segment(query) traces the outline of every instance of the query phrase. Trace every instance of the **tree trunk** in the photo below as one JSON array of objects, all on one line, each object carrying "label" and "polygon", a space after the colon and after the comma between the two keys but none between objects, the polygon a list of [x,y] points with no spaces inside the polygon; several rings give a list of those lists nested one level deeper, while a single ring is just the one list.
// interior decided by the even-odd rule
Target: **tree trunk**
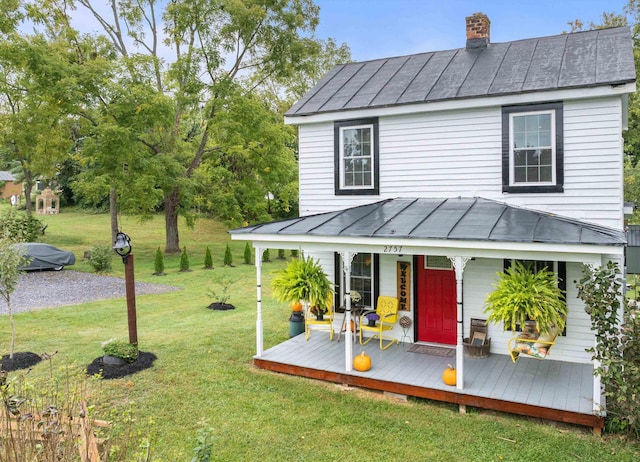
[{"label": "tree trunk", "polygon": [[13,313],[10,300],[10,295],[7,293],[6,297],[8,313],[10,322],[11,334],[10,346],[9,353],[9,360],[13,360],[14,355],[15,337],[15,329]]},{"label": "tree trunk", "polygon": [[27,170],[23,168],[24,182],[24,186],[25,198],[26,202],[25,205],[27,214],[30,215],[32,214],[32,209],[31,198],[33,186],[33,181],[31,173]]},{"label": "tree trunk", "polygon": [[119,231],[117,213],[117,201],[116,192],[115,188],[111,188],[109,195],[110,214],[111,226],[111,242],[114,243],[116,239],[116,236]]},{"label": "tree trunk", "polygon": [[165,253],[170,254],[180,253],[178,225],[179,193],[179,187],[174,187],[170,194],[165,195],[164,205],[165,207],[165,217],[166,239]]}]

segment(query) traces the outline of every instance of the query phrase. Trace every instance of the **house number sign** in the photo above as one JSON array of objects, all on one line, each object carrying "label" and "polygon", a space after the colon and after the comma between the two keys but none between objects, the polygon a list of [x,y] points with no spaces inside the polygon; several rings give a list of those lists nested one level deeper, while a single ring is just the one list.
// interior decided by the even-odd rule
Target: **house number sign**
[{"label": "house number sign", "polygon": [[383,253],[402,253],[402,246],[390,245],[386,245],[388,246],[383,246]]}]

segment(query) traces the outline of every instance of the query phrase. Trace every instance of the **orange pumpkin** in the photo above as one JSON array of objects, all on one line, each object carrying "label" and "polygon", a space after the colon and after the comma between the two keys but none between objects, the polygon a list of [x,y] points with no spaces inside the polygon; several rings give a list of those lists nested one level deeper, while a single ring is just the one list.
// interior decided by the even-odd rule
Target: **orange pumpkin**
[{"label": "orange pumpkin", "polygon": [[301,312],[303,307],[302,305],[303,304],[299,302],[300,301],[292,303],[291,308],[293,312]]},{"label": "orange pumpkin", "polygon": [[355,357],[353,363],[354,369],[358,371],[363,372],[368,371],[371,367],[371,359],[364,351]]},{"label": "orange pumpkin", "polygon": [[442,375],[443,380],[446,385],[455,386],[456,384],[456,370],[450,363],[444,371]]}]

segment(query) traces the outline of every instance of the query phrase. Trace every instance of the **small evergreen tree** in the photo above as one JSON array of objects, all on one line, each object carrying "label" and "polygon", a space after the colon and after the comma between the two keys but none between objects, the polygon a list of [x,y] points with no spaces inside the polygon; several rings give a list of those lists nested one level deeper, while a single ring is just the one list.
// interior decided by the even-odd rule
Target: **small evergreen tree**
[{"label": "small evergreen tree", "polygon": [[231,249],[229,244],[228,243],[225,250],[224,259],[224,265],[227,266],[232,266],[233,260]]},{"label": "small evergreen tree", "polygon": [[209,247],[207,246],[205,255],[204,264],[204,268],[207,269],[213,269],[213,264],[212,255]]},{"label": "small evergreen tree", "polygon": [[244,264],[250,265],[252,262],[252,249],[248,241],[245,246],[244,253]]},{"label": "small evergreen tree", "polygon": [[159,246],[155,254],[154,266],[155,270],[154,275],[160,276],[165,274],[164,271],[164,259],[163,254],[160,248]]},{"label": "small evergreen tree", "polygon": [[270,262],[271,260],[270,261],[269,249],[265,249],[263,253],[262,260],[264,262]]},{"label": "small evergreen tree", "polygon": [[190,267],[189,260],[186,249],[186,245],[185,247],[184,245],[180,260],[180,271],[182,272],[186,272],[190,270],[189,267]]},{"label": "small evergreen tree", "polygon": [[291,257],[296,258],[297,258],[298,254],[298,250],[296,249],[292,249],[291,252]]},{"label": "small evergreen tree", "polygon": [[285,254],[285,249],[278,249],[278,259],[283,260],[285,260],[286,259]]}]

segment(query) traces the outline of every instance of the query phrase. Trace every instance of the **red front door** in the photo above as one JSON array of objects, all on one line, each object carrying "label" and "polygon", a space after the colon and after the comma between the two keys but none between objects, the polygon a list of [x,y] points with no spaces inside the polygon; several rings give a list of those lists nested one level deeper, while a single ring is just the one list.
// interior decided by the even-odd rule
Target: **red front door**
[{"label": "red front door", "polygon": [[456,344],[457,329],[456,284],[455,273],[454,269],[425,269],[424,256],[417,256],[417,263],[417,341],[450,344]]}]

